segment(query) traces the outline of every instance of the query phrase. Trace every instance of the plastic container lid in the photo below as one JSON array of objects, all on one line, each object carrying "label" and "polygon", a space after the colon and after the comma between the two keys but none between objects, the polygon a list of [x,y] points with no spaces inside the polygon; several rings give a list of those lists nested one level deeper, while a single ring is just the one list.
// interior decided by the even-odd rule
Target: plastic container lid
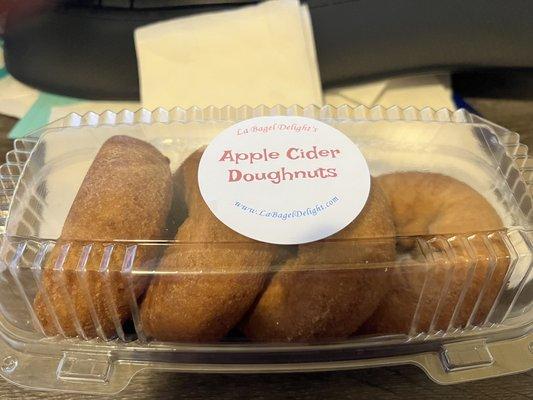
[{"label": "plastic container lid", "polygon": [[[517,135],[467,112],[424,109],[281,107],[181,109],[77,115],[73,114],[17,141],[0,171],[2,223],[0,298],[0,355],[5,361],[0,373],[10,381],[34,388],[111,394],[124,388],[135,373],[146,368],[203,372],[315,371],[408,363],[420,365],[437,383],[453,383],[528,370],[533,367],[532,334],[533,323],[530,165]],[[287,130],[277,138],[273,132],[237,133],[237,127],[273,127]]]}]

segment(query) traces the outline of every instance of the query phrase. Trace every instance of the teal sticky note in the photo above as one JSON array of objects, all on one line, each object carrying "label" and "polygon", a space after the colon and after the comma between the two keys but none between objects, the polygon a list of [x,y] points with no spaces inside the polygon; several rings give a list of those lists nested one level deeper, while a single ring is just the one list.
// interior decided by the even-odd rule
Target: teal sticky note
[{"label": "teal sticky note", "polygon": [[[6,69],[4,65],[3,64],[1,69],[0,67],[0,79],[8,75],[7,69]],[[3,41],[4,40],[0,39],[0,53],[3,53]]]},{"label": "teal sticky note", "polygon": [[[0,67],[0,79],[8,75],[7,69],[6,69],[4,65],[3,64],[1,69]],[[4,54],[3,53],[3,42],[0,38],[0,53]]]},{"label": "teal sticky note", "polygon": [[19,138],[49,123],[52,108],[55,107],[70,105],[83,101],[79,99],[46,93],[41,93],[35,102],[23,118],[18,121],[10,132],[9,135],[10,138]]}]

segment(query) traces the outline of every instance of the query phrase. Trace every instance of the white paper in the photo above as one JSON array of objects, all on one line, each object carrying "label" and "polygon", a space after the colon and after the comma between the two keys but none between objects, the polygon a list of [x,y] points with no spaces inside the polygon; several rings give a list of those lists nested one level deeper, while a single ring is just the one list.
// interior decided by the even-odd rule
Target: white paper
[{"label": "white paper", "polygon": [[381,105],[385,107],[397,106],[402,107],[407,107],[412,106],[418,108],[430,107],[434,109],[443,109],[441,108],[455,109],[455,105],[452,97],[453,94],[450,83],[449,74],[427,75],[393,78],[386,80],[376,81],[367,83],[334,88],[327,90],[324,95],[326,104],[337,106],[345,104],[355,106],[360,104],[369,107],[376,105]]},{"label": "white paper", "polygon": [[384,91],[388,81],[386,80],[372,82],[333,88],[324,92],[324,103],[336,106],[340,106],[345,104],[353,106],[360,105],[370,106],[374,105],[380,94]]},{"label": "white paper", "polygon": [[22,118],[27,112],[37,99],[39,91],[29,87],[21,83],[8,74],[5,78],[0,79],[0,114],[6,115],[18,118]]},{"label": "white paper", "polygon": [[[19,118],[23,117],[36,100],[38,96],[38,91],[27,86],[21,83],[9,75],[0,78],[0,114]],[[5,67],[4,60],[3,49],[0,45],[0,69]]]},{"label": "white paper", "polygon": [[322,104],[322,95],[312,36],[311,24],[306,6],[301,6],[297,0],[274,0],[235,10],[197,15],[154,24],[136,30],[135,37],[139,68],[140,88],[143,106],[147,108],[180,106],[185,108],[193,106],[261,105]]},{"label": "white paper", "polygon": [[402,107],[412,106],[418,108],[430,107],[434,109],[443,109],[441,108],[455,109],[455,105],[453,101],[453,95],[450,83],[449,75],[424,75],[392,79],[389,80],[383,93],[376,99],[376,103],[388,107],[396,105]]}]

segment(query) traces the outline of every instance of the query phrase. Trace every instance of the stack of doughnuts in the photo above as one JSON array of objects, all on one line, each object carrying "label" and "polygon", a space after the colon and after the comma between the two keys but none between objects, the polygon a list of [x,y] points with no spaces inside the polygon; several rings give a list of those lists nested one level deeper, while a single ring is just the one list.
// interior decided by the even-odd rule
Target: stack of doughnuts
[{"label": "stack of doughnuts", "polygon": [[[289,342],[310,343],[343,340],[357,334],[412,334],[452,329],[481,324],[485,321],[502,285],[509,263],[509,256],[501,235],[504,226],[498,214],[485,198],[465,183],[441,174],[422,172],[398,172],[372,178],[370,194],[364,208],[353,222],[330,238],[296,246],[281,246],[258,242],[234,232],[213,215],[200,194],[197,175],[203,148],[191,154],[171,177],[168,160],[149,144],[128,137],[114,136],[103,145],[88,172],[67,217],[61,236],[45,263],[41,289],[33,302],[37,317],[47,335],[56,335],[111,338],[130,315],[131,300],[140,302],[138,326],[149,340],[210,343],[222,340],[232,331],[239,330],[251,341],[285,343]],[[174,236],[161,255],[149,246],[138,246],[132,269],[147,269],[146,264],[154,263],[151,282],[146,273],[125,283],[123,271],[127,249],[116,244],[108,255],[105,250],[116,239],[170,239]],[[179,221],[175,232],[169,232],[168,220]]]}]

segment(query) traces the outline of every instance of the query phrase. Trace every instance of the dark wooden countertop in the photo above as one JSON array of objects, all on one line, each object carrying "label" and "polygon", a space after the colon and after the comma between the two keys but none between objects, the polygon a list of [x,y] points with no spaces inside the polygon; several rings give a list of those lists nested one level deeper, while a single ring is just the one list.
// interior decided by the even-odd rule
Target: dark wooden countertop
[{"label": "dark wooden countertop", "polygon": [[[419,368],[412,366],[395,367],[324,373],[245,375],[228,375],[183,374],[163,372],[146,372],[136,376],[125,390],[112,398],[125,400],[153,398],[162,399],[215,399],[219,400],[240,398],[247,399],[295,399],[300,400],[323,399],[371,399],[396,400],[401,399],[420,400],[443,399],[452,400],[487,399],[504,400],[533,399],[533,371],[522,374],[450,386],[441,386],[433,383]],[[487,118],[521,134],[523,143],[533,146],[533,100],[469,99],[471,104]],[[0,399],[84,399],[94,397],[72,394],[62,394],[23,390],[0,379]],[[11,141],[5,137],[15,119],[0,116],[0,153],[4,153],[12,148]]]}]

